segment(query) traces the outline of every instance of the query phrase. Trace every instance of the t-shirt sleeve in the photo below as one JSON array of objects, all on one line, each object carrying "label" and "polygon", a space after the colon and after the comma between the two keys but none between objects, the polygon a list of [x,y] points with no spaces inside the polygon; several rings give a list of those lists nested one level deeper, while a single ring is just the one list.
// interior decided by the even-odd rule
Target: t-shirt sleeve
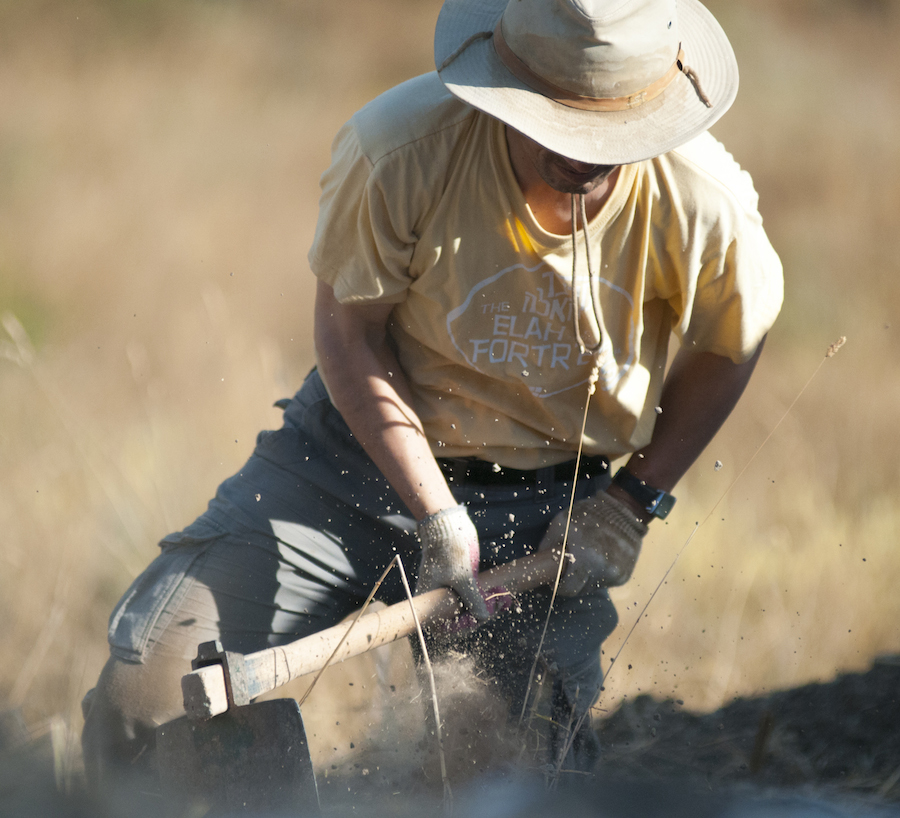
[{"label": "t-shirt sleeve", "polygon": [[411,279],[409,268],[416,240],[404,212],[405,199],[395,190],[393,196],[386,195],[385,163],[373,164],[363,151],[352,118],[339,132],[333,143],[331,165],[322,176],[318,218],[314,240],[308,256],[311,269],[318,279],[330,285],[340,303],[398,303],[404,300]]},{"label": "t-shirt sleeve", "polygon": [[781,308],[783,297],[783,278],[782,265],[765,232],[756,206],[757,198],[748,174],[740,169],[719,144],[711,139],[705,144],[702,179],[693,188],[692,198],[679,202],[682,210],[671,222],[677,237],[669,236],[670,256],[678,281],[669,294],[669,302],[675,316],[673,330],[684,346],[725,356],[738,363],[748,360],[771,328]]},{"label": "t-shirt sleeve", "polygon": [[738,363],[748,360],[771,328],[781,308],[783,296],[782,270],[780,261],[760,226],[757,230],[747,231],[718,248],[701,266],[692,302],[675,331],[685,346],[726,356]]}]

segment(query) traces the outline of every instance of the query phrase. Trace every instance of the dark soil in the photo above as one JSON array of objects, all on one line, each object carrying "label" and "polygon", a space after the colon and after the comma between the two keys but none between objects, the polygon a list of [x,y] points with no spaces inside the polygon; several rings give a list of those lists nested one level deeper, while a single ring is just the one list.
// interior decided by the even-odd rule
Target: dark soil
[{"label": "dark soil", "polygon": [[[526,818],[556,814],[609,818],[819,818],[823,816],[900,818],[900,659],[883,659],[865,673],[843,675],[831,681],[737,700],[710,714],[689,713],[680,702],[643,695],[623,703],[597,726],[603,752],[594,777],[565,774],[551,792],[546,791],[546,770],[507,763],[512,758],[480,722],[465,738],[481,736],[495,755],[477,751],[477,740],[466,751],[450,750],[450,762],[466,761],[470,770],[450,770],[454,791],[462,796],[457,813],[464,818]],[[404,817],[429,803],[437,815],[441,779],[433,764],[422,763],[431,742],[421,747],[417,763],[385,764],[385,748],[358,759],[319,784],[328,817],[350,815],[363,799],[372,807],[389,803],[384,793],[403,793],[406,799],[392,799],[390,815]],[[417,809],[404,812],[400,801],[408,805],[410,792]]]},{"label": "dark soil", "polygon": [[[675,700],[657,700],[646,694],[627,701],[597,726],[604,751],[595,777],[549,790],[539,770],[513,770],[498,757],[493,765],[479,755],[455,753],[450,757],[477,766],[466,775],[453,776],[459,818],[528,818],[562,814],[570,818],[776,818],[900,818],[900,657],[880,660],[866,673],[847,674],[828,682],[737,700],[710,714],[691,713]],[[439,774],[424,775],[424,748],[394,748],[396,759],[383,747],[351,759],[318,782],[324,815],[334,818],[360,814],[399,817],[441,814]],[[31,818],[162,818],[161,801],[144,793],[126,808],[115,799],[101,808],[78,792],[65,793],[54,786],[53,754],[42,744],[33,742],[13,752],[0,750],[0,817]],[[481,718],[471,733],[495,733],[490,719]],[[23,726],[7,719],[1,723],[0,738]],[[490,744],[502,758],[503,746]]]},{"label": "dark soil", "polygon": [[645,694],[625,703],[603,721],[598,731],[605,749],[602,764],[604,775],[634,778],[695,779],[714,787],[743,783],[764,787],[815,789],[876,797],[887,802],[900,802],[900,656],[878,660],[868,672],[843,675],[828,683],[816,683],[763,696],[737,699],[716,712],[700,715],[685,711],[677,700],[657,700]]}]

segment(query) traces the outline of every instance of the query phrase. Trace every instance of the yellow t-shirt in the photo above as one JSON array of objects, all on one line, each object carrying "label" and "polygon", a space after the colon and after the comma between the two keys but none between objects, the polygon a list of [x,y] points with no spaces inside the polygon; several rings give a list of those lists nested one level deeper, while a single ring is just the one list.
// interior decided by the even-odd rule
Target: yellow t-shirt
[{"label": "yellow t-shirt", "polygon": [[[314,274],[332,287],[341,303],[393,303],[389,330],[432,449],[437,456],[474,456],[515,468],[535,468],[571,459],[577,448],[593,360],[578,348],[573,322],[572,237],[546,233],[535,220],[514,177],[506,146],[503,124],[453,98],[435,74],[427,74],[386,92],[355,114],[334,139],[332,164],[323,176],[319,220],[309,259]],[[591,400],[585,435],[585,453],[616,457],[644,446],[651,438],[672,332],[685,344],[742,361],[750,357],[778,314],[782,299],[782,267],[762,228],[751,179],[707,133],[675,151],[621,169],[608,201],[588,226],[594,296],[600,305],[602,332],[592,310],[583,234],[577,235],[577,286],[582,339],[589,345],[601,337],[599,384]]]}]

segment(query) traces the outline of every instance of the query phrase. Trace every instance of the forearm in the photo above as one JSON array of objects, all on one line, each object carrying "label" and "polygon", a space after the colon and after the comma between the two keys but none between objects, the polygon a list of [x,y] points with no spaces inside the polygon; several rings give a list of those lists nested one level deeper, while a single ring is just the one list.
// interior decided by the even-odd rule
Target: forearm
[{"label": "forearm", "polygon": [[315,339],[319,368],[333,401],[357,439],[407,506],[417,520],[457,504],[433,456],[419,418],[413,409],[409,387],[387,339],[386,323],[390,308],[377,309],[348,307],[337,302],[330,287],[319,283],[316,305]]},{"label": "forearm", "polygon": [[[735,364],[728,358],[705,352],[692,352],[683,348],[676,356],[667,376],[660,402],[661,413],[658,417],[650,443],[631,457],[627,464],[628,470],[648,485],[670,492],[709,443],[733,409],[748,383],[763,347],[761,342],[755,353],[747,362]],[[614,485],[609,492],[633,506],[633,498]]]}]

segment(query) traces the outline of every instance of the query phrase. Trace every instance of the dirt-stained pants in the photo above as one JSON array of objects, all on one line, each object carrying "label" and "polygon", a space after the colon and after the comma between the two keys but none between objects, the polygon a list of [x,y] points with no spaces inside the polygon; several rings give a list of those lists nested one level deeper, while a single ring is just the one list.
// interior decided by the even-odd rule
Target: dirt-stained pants
[{"label": "dirt-stained pants", "polygon": [[[391,559],[399,553],[408,572],[414,574],[419,559],[414,520],[355,439],[331,403],[316,371],[285,409],[283,428],[259,434],[255,451],[240,472],[222,483],[205,513],[186,529],[161,541],[162,552],[128,589],[109,620],[110,658],[94,690],[86,698],[83,744],[87,771],[94,783],[140,764],[151,755],[155,727],[182,714],[180,676],[189,671],[198,643],[218,638],[226,650],[247,653],[282,644],[331,626],[359,607]],[[533,552],[551,518],[568,505],[573,485],[552,467],[531,473],[519,483],[487,484],[456,478],[450,485],[458,501],[467,505],[481,537],[482,570]],[[556,668],[564,706],[582,712],[591,705],[601,682],[599,648],[616,624],[616,613],[605,590],[572,599],[557,599],[542,652],[546,666]],[[549,603],[549,592],[542,590],[522,596],[518,610],[505,611],[465,641],[496,675],[513,706],[520,709]],[[609,483],[606,472],[578,478],[577,496],[586,496]],[[393,571],[379,594],[390,604],[403,598],[399,576]]]}]

